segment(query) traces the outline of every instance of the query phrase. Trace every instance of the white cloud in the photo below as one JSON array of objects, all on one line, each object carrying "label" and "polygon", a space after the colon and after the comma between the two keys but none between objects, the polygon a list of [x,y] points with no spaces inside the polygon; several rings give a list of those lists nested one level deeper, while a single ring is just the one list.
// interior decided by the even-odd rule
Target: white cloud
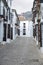
[{"label": "white cloud", "polygon": [[31,11],[32,6],[33,4],[33,0],[13,0],[12,4],[13,2],[12,7],[12,8],[16,9],[18,14],[23,12],[30,11]]}]

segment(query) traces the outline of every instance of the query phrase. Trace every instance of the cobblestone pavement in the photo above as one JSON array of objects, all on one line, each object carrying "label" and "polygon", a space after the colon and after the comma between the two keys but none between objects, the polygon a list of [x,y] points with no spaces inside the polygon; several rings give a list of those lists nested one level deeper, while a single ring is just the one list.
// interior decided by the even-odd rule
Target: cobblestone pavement
[{"label": "cobblestone pavement", "polygon": [[9,44],[7,44],[3,46],[0,47],[0,65],[43,65],[43,63],[40,62],[40,58],[37,46],[36,47],[36,42],[32,39],[34,38],[28,38],[18,37],[16,40]]}]

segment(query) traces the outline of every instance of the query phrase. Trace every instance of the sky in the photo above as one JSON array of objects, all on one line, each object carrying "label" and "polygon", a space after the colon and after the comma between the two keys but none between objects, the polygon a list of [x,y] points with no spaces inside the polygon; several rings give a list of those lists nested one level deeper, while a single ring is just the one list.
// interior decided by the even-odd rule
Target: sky
[{"label": "sky", "polygon": [[33,7],[33,1],[35,0],[13,0],[12,3],[12,7],[14,10],[15,8],[18,14],[19,14],[29,11],[31,11],[32,5]]}]

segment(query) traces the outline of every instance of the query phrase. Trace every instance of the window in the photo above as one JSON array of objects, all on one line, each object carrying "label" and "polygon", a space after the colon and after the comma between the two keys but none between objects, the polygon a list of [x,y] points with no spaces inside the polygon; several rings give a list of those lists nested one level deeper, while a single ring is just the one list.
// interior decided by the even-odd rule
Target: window
[{"label": "window", "polygon": [[25,28],[25,23],[23,23],[23,28]]},{"label": "window", "polygon": [[23,35],[26,35],[26,29],[23,29]]}]

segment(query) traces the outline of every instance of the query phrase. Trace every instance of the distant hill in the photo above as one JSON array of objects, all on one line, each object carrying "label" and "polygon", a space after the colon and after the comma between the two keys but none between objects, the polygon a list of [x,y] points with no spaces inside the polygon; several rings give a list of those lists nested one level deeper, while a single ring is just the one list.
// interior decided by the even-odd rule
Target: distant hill
[{"label": "distant hill", "polygon": [[22,16],[25,17],[26,21],[27,20],[32,18],[32,12],[28,11],[27,12],[19,14],[18,16]]}]

